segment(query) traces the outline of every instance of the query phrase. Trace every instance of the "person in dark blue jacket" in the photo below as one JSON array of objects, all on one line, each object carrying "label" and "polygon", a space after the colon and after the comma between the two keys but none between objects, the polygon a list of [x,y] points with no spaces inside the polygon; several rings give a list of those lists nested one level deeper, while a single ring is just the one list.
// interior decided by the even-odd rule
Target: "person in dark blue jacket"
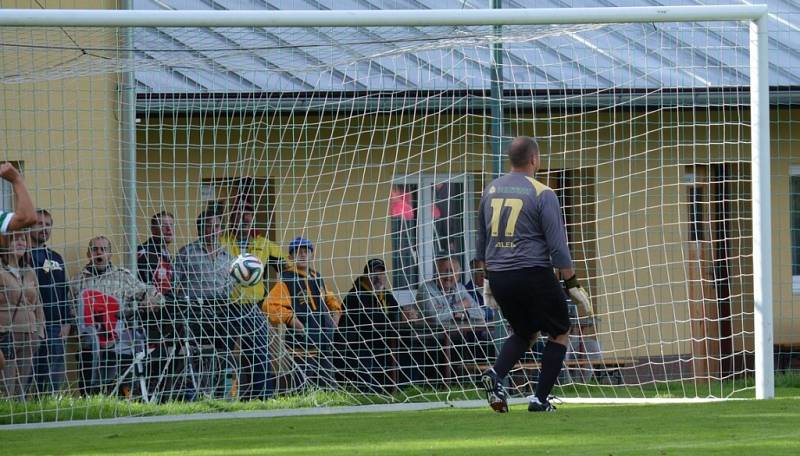
[{"label": "person in dark blue jacket", "polygon": [[39,291],[45,317],[45,340],[40,346],[34,362],[35,381],[40,393],[54,393],[60,390],[65,380],[65,347],[67,338],[71,331],[74,318],[71,305],[68,299],[68,284],[64,261],[60,254],[50,249],[46,244],[50,239],[52,224],[52,215],[45,209],[36,209],[36,222],[33,228],[31,238],[31,255],[39,286]]},{"label": "person in dark blue jacket", "polygon": [[263,301],[262,309],[274,326],[285,324],[290,331],[286,335],[286,343],[291,349],[307,354],[310,361],[305,367],[307,378],[318,386],[332,386],[335,382],[332,358],[337,355],[334,346],[335,333],[342,313],[342,303],[326,286],[323,279],[312,266],[314,259],[314,247],[310,240],[297,236],[288,246],[290,265],[281,272],[279,280],[273,287]]},{"label": "person in dark blue jacket", "polygon": [[484,300],[483,292],[485,276],[485,272],[475,259],[470,260],[470,267],[471,279],[465,286],[467,291],[473,299],[484,312],[486,322],[489,323],[495,319],[494,311],[491,307],[487,306]]}]

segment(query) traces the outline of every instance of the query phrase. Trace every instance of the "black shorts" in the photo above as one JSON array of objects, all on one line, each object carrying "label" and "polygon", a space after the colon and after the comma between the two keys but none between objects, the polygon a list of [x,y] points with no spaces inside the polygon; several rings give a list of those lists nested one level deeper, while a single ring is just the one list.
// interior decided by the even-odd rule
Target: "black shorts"
[{"label": "black shorts", "polygon": [[560,282],[551,268],[537,267],[508,271],[488,271],[487,274],[492,292],[505,318],[511,326],[516,334],[528,340],[540,331],[554,337],[568,332],[571,325],[568,313],[567,297]]}]

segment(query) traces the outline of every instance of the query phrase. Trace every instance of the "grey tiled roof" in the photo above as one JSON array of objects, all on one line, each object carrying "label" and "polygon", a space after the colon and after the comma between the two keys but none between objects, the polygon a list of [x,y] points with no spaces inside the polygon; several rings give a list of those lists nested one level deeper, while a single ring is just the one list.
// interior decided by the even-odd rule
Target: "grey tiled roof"
[{"label": "grey tiled roof", "polygon": [[[205,29],[192,36],[186,29],[136,29],[135,42],[137,65],[136,77],[139,93],[262,93],[362,91],[489,90],[491,78],[491,49],[479,37],[491,34],[492,28],[369,28],[356,29],[241,29],[225,28]],[[730,23],[630,24],[619,27],[537,28],[507,27],[503,28],[503,88],[522,91],[672,88],[676,90],[746,86],[749,82],[749,60],[746,45],[749,38],[747,28]],[[488,8],[491,1],[419,0],[135,0],[135,9],[343,9],[347,10],[372,9]],[[800,86],[800,7],[793,1],[770,0],[770,86]],[[700,2],[628,0],[503,0],[503,8],[531,8],[684,5]],[[463,43],[453,48],[444,45],[455,40]],[[650,45],[656,42],[667,45],[661,48]]]}]

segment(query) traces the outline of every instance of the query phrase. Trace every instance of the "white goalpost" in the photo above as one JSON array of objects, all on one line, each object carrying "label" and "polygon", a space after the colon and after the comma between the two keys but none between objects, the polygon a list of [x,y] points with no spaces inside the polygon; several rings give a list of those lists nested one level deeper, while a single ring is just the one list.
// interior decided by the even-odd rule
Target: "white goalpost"
[{"label": "white goalpost", "polygon": [[[575,401],[699,400],[737,397],[774,398],[769,104],[766,5],[747,5],[478,10],[162,11],[128,10],[0,10],[0,149],[23,171],[37,206],[47,209],[54,223],[46,245],[64,257],[64,295],[21,309],[39,319],[28,329],[10,321],[1,331],[33,335],[30,343],[4,346],[7,362],[0,385],[0,424],[92,419],[100,402],[106,419],[158,414],[159,402],[262,401],[263,409],[472,400],[482,398],[477,375],[493,361],[508,331],[498,310],[483,304],[480,271],[474,269],[476,209],[483,187],[504,169],[503,145],[518,134],[537,137],[543,150],[541,180],[556,191],[562,206],[575,267],[593,298],[594,316],[570,307],[574,331],[556,394]],[[517,399],[530,395],[538,374],[540,348],[536,345],[509,376],[509,389]],[[247,252],[265,263],[264,280],[248,288],[234,282],[222,265]],[[46,331],[69,324],[73,335],[63,339],[64,358],[42,356]],[[13,302],[0,311],[13,314]]]}]

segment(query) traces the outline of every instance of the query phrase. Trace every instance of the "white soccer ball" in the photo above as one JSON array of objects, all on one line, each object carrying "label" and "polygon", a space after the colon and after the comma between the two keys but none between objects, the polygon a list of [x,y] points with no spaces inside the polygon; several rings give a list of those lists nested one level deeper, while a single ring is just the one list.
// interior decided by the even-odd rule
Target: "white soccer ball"
[{"label": "white soccer ball", "polygon": [[262,279],[264,271],[264,265],[258,257],[250,254],[244,254],[238,256],[232,263],[230,269],[230,274],[236,281],[236,282],[245,287],[250,287],[256,284]]}]

